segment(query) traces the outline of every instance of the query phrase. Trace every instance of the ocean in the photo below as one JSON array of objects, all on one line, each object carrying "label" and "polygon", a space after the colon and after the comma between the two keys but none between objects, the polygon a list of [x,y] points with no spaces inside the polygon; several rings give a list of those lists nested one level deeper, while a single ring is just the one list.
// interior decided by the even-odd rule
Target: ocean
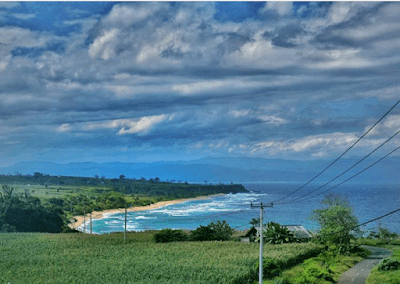
[{"label": "ocean", "polygon": [[[128,212],[127,223],[127,231],[157,230],[165,228],[178,229],[194,229],[201,225],[208,225],[211,221],[226,220],[230,226],[239,230],[244,230],[250,227],[249,221],[253,218],[259,218],[260,209],[250,207],[251,203],[257,204],[262,203],[267,204],[288,194],[303,184],[292,183],[250,183],[243,184],[249,193],[230,194],[175,204],[152,210],[136,212]],[[346,198],[352,207],[355,215],[361,223],[365,222],[400,208],[400,185],[366,185],[348,184],[335,188],[331,192]],[[318,230],[318,224],[309,218],[314,210],[323,207],[321,202],[325,195],[320,195],[301,202],[278,204],[264,209],[264,222],[274,221],[283,225],[301,225],[312,231]],[[109,214],[106,218],[93,220],[93,233],[100,234],[124,231],[124,213]],[[391,215],[362,227],[364,231],[375,229],[380,225],[388,228],[394,232],[400,233],[400,212]],[[283,201],[294,199],[318,187],[318,185],[305,187]],[[89,221],[85,228],[89,233]]]}]

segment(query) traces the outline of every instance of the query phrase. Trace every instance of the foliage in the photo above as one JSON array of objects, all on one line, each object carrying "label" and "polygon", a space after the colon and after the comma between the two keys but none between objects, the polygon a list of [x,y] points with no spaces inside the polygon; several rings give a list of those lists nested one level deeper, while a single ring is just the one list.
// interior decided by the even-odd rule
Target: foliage
[{"label": "foliage", "polygon": [[209,226],[204,226],[200,225],[199,227],[194,230],[191,231],[190,236],[190,240],[195,241],[211,241],[215,240],[215,237],[213,229]]},{"label": "foliage", "polygon": [[154,239],[156,243],[176,242],[189,240],[188,239],[188,235],[181,230],[163,229],[158,232],[154,234]]},{"label": "foliage", "polygon": [[[316,256],[320,254],[323,248],[319,246],[316,246],[311,249],[306,251],[305,252],[290,256],[288,255],[284,258],[273,258],[267,257],[269,256],[264,257],[263,266],[263,277],[266,279],[278,276],[282,273],[281,272],[303,262],[305,260]],[[295,244],[283,244],[276,247],[281,247],[285,245],[290,247],[290,245],[295,246]],[[258,262],[255,268],[255,271],[258,271],[259,267]],[[270,245],[268,246],[272,247],[275,245]]]},{"label": "foliage", "polygon": [[[105,284],[114,283],[127,283],[200,284],[208,283],[223,284],[234,283],[238,284],[253,283],[257,278],[257,271],[253,268],[258,259],[259,247],[256,243],[247,244],[239,242],[174,242],[163,244],[153,242],[153,236],[156,232],[127,233],[127,240],[124,244],[122,233],[103,235],[69,234],[40,234],[36,233],[0,234],[0,283],[51,283],[55,284],[68,283],[101,283]],[[303,259],[308,252],[320,247],[312,243],[302,244],[265,245],[264,257],[278,260],[281,264],[292,259]]]},{"label": "foliage", "polygon": [[400,237],[399,236],[397,233],[393,232],[392,232],[387,228],[383,227],[380,225],[379,224],[377,231],[371,231],[367,237],[369,239],[375,239],[390,240],[394,240]]},{"label": "foliage", "polygon": [[234,231],[225,220],[221,221],[219,220],[216,222],[212,222],[207,226],[203,226],[201,225],[190,233],[190,239],[193,241],[226,241],[230,239]]},{"label": "foliage", "polygon": [[[388,283],[399,284],[400,282],[400,269],[394,270],[379,270],[379,264],[377,268],[376,266],[371,272],[366,282],[368,284],[375,284]],[[386,244],[380,245],[383,247],[389,249],[393,252],[391,259],[400,262],[400,242],[397,244]],[[372,240],[367,240],[370,241]]]},{"label": "foliage", "polygon": [[383,271],[396,270],[400,269],[400,261],[392,258],[386,258],[381,261],[378,266],[378,270]]},{"label": "foliage", "polygon": [[62,211],[51,208],[46,208],[41,205],[41,201],[37,198],[33,197],[26,193],[20,196],[13,194],[14,188],[3,185],[3,191],[0,200],[0,229],[9,231],[15,230],[19,232],[46,232],[57,233],[62,231],[64,225],[64,221],[62,217],[63,213]]},{"label": "foliage", "polygon": [[352,233],[360,230],[358,229],[352,229],[358,225],[358,220],[355,216],[351,207],[347,201],[339,196],[331,195],[327,195],[322,203],[328,206],[327,208],[319,209],[314,210],[312,218],[318,222],[320,226],[319,238],[323,243],[330,244],[334,244],[337,248],[338,253],[347,253],[351,248],[351,240],[355,238]]},{"label": "foliage", "polygon": [[111,179],[94,177],[81,177],[59,176],[52,176],[36,172],[32,175],[0,175],[0,182],[4,183],[33,184],[45,186],[47,185],[60,186],[69,186],[73,188],[84,187],[93,187],[97,189],[110,191],[110,189],[124,194],[144,194],[148,196],[163,196],[167,198],[187,198],[220,193],[231,193],[246,192],[246,190],[242,185],[236,184],[225,185],[223,184],[214,185],[204,184],[196,184],[168,182],[161,182],[158,177],[147,181],[143,178],[139,180],[126,178],[122,173],[119,179],[115,178]]},{"label": "foliage", "polygon": [[364,258],[358,255],[360,254],[338,255],[331,252],[324,252],[315,257],[309,258],[303,262],[296,265],[289,269],[282,272],[280,276],[264,282],[269,284],[282,283],[308,284],[313,283],[327,284],[330,283],[336,283],[340,276],[351,267]]},{"label": "foliage", "polygon": [[275,222],[268,222],[267,227],[263,229],[263,237],[266,243],[275,244],[289,243],[296,242],[296,239],[294,238],[294,234],[288,229]]},{"label": "foliage", "polygon": [[6,233],[17,232],[17,231],[15,227],[10,225],[6,223],[5,224],[4,223],[0,229],[1,234],[2,233]]},{"label": "foliage", "polygon": [[221,241],[225,241],[229,240],[234,232],[234,231],[225,220],[221,221],[219,220],[216,222],[212,222],[208,225],[211,229],[213,232],[214,236],[214,240]]}]

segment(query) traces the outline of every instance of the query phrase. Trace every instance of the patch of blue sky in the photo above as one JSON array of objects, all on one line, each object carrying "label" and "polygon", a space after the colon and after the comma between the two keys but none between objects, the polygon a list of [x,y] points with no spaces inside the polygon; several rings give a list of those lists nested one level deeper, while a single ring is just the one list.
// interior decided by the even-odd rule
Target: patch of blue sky
[{"label": "patch of blue sky", "polygon": [[[107,14],[115,3],[113,2],[22,2],[20,5],[13,7],[7,10],[7,19],[1,26],[16,26],[33,30],[46,31],[60,36],[67,35],[72,32],[80,31],[80,25],[68,25],[64,22],[80,19],[87,18],[94,15],[103,15]],[[22,15],[31,15],[26,17]],[[17,17],[14,15],[20,15]]]},{"label": "patch of blue sky", "polygon": [[44,52],[49,51],[51,51],[60,54],[64,52],[65,50],[65,43],[61,42],[54,42],[49,44],[44,48],[39,48],[35,47],[31,48],[23,47],[17,47],[10,52],[14,56],[22,56],[31,58],[35,58],[41,56]]}]

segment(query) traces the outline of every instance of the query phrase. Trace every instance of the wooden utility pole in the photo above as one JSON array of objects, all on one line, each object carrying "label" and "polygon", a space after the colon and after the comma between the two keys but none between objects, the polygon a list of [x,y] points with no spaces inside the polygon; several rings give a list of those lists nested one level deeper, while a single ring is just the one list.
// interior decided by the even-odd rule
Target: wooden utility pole
[{"label": "wooden utility pole", "polygon": [[259,284],[262,284],[263,282],[263,208],[266,207],[273,207],[273,206],[272,202],[270,205],[263,205],[263,203],[260,203],[260,205],[253,205],[251,202],[251,207],[260,208],[260,230],[259,228],[260,234],[260,244],[259,263]]}]

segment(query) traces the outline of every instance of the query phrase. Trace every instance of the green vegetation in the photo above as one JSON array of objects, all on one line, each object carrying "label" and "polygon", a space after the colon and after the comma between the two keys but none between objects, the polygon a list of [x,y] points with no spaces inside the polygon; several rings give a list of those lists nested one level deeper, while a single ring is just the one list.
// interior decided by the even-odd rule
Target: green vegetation
[{"label": "green vegetation", "polygon": [[351,252],[354,248],[352,241],[354,238],[353,233],[360,230],[353,228],[358,225],[358,220],[354,214],[352,209],[348,202],[342,197],[330,194],[326,196],[322,203],[328,206],[326,208],[314,210],[312,218],[318,222],[320,226],[320,230],[318,236],[317,236],[320,242],[333,248],[339,253],[343,254]]},{"label": "green vegetation", "polygon": [[294,233],[291,232],[291,231],[277,223],[273,222],[269,222],[266,227],[263,231],[263,237],[267,243],[273,244],[292,243],[297,241],[294,237]]},{"label": "green vegetation", "polygon": [[80,193],[85,193],[85,191],[91,191],[98,194],[110,191],[114,191],[129,195],[142,196],[153,196],[164,198],[165,200],[181,198],[189,198],[220,193],[229,193],[246,192],[246,190],[242,185],[232,184],[228,185],[220,184],[216,185],[198,184],[163,182],[157,178],[148,180],[142,178],[138,180],[134,179],[129,179],[121,175],[119,179],[108,179],[104,177],[80,177],[58,176],[50,176],[38,172],[33,175],[0,175],[0,183],[11,185],[18,189],[33,189],[35,195],[37,189],[41,189],[41,195],[45,191],[45,195],[40,197],[63,197],[69,193],[75,194]]},{"label": "green vegetation", "polygon": [[316,257],[311,258],[296,266],[290,269],[285,271],[279,276],[269,280],[264,281],[265,284],[274,284],[278,283],[287,284],[307,284],[311,283],[316,284],[321,284],[336,283],[342,274],[361,260],[366,257],[367,253],[363,249],[358,252],[348,255],[335,254],[333,251],[322,253]]},{"label": "green vegetation", "polygon": [[3,185],[0,194],[0,231],[5,232],[21,231],[22,232],[48,232],[57,233],[63,231],[64,223],[62,211],[52,208],[45,208],[41,203],[40,199],[30,196],[28,192],[21,195],[16,195],[13,188]]},{"label": "green vegetation", "polygon": [[234,231],[225,220],[223,221],[218,220],[218,221],[209,223],[211,224],[204,226],[200,225],[197,229],[191,231],[187,234],[181,230],[177,230],[165,229],[161,230],[154,234],[154,240],[157,242],[163,242],[192,241],[226,241],[230,240],[234,232]]},{"label": "green vegetation", "polygon": [[[390,257],[391,261],[385,260],[381,261],[390,265],[389,267],[383,264],[382,263],[373,269],[370,274],[367,280],[366,284],[384,284],[382,283],[399,284],[400,282],[400,269],[398,269],[398,264],[400,260],[400,240],[398,240],[396,245],[392,244],[380,245],[378,246],[390,249],[394,254]],[[397,267],[397,269],[393,269],[387,270],[386,269],[380,270],[379,267],[384,268],[394,267],[393,268]]]},{"label": "green vegetation", "polygon": [[[0,183],[7,183],[12,186],[4,186],[11,189],[12,201],[9,205],[0,199],[0,230],[30,232],[34,231],[47,232],[68,232],[67,222],[74,216],[101,210],[138,206],[145,206],[159,201],[180,198],[189,198],[221,193],[232,193],[243,192],[247,190],[241,185],[222,185],[208,185],[162,182],[157,178],[149,180],[142,178],[140,180],[128,179],[123,175],[118,179],[79,177],[53,176],[45,175],[37,172],[32,175],[0,175]],[[38,225],[33,229],[28,226],[26,222],[35,223],[49,223],[49,225]],[[14,221],[12,216],[18,212],[23,212]],[[28,212],[32,213],[36,218],[28,217]],[[42,221],[33,221],[41,217]],[[17,223],[21,225],[11,225]]]},{"label": "green vegetation", "polygon": [[[166,284],[195,283],[253,283],[257,276],[256,264],[258,260],[259,246],[255,242],[251,244],[231,241],[155,243],[153,239],[155,232],[142,232],[138,233],[128,233],[126,243],[123,242],[123,234],[119,233],[107,235],[18,233],[0,234],[0,283],[7,283],[86,283],[162,283]],[[304,260],[306,256],[321,252],[321,246],[312,243],[300,244],[264,245],[264,256],[287,266]]]},{"label": "green vegetation", "polygon": [[357,239],[357,244],[361,245],[361,244],[365,245],[382,247],[390,250],[394,253],[390,258],[384,259],[378,266],[374,267],[369,276],[366,283],[369,284],[381,284],[385,283],[396,284],[400,284],[400,271],[399,267],[400,257],[400,239],[398,234],[390,232],[390,230],[386,228],[379,226],[377,230],[370,233],[367,238],[363,238]]},{"label": "green vegetation", "polygon": [[154,240],[157,244],[158,243],[177,242],[186,241],[190,238],[189,237],[185,232],[181,230],[163,229],[154,234]]},{"label": "green vegetation", "polygon": [[387,259],[383,259],[379,264],[377,268],[380,271],[387,271],[396,270],[400,269],[400,261],[396,259],[390,258],[385,258]]}]

